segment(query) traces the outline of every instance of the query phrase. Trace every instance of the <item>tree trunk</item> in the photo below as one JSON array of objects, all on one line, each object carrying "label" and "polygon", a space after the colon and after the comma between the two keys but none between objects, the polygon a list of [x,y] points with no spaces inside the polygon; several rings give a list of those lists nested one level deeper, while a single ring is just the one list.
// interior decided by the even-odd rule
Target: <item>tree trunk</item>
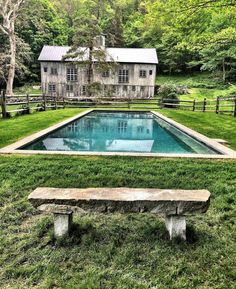
[{"label": "tree trunk", "polygon": [[11,96],[13,96],[13,84],[15,75],[16,59],[16,38],[14,32],[9,35],[10,49],[10,62],[9,66],[8,77],[6,91],[6,95]]}]

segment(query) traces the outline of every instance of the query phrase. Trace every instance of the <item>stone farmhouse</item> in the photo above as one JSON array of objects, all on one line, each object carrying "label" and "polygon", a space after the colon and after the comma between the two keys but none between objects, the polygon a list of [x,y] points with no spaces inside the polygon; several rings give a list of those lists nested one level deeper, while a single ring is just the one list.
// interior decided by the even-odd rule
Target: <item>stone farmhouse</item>
[{"label": "stone farmhouse", "polygon": [[[100,49],[104,49],[106,56],[106,62],[110,63],[114,62],[114,68],[99,72],[96,68],[96,59],[94,63],[93,83],[99,84],[99,91],[95,94],[99,97],[103,96],[106,97],[110,96],[120,98],[150,98],[154,96],[154,91],[156,75],[156,67],[158,60],[156,50],[152,48],[105,48],[105,36],[98,36],[96,39],[96,46]],[[87,95],[88,75],[88,67],[82,64],[88,59],[88,48],[80,47],[79,50],[84,52],[75,59],[64,59],[71,47],[51,46],[44,46],[38,59],[41,65],[41,85],[43,93],[51,95],[73,97],[82,97]]]}]

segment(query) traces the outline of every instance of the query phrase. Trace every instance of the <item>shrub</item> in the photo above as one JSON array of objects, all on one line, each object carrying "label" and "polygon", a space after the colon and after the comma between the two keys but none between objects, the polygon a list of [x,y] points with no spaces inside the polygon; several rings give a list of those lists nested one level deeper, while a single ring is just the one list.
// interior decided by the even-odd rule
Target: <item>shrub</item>
[{"label": "shrub", "polygon": [[18,108],[23,110],[17,112],[16,115],[17,116],[26,115],[24,114],[29,114],[29,109],[27,105],[25,104],[22,105]]},{"label": "shrub", "polygon": [[187,87],[185,86],[178,86],[174,84],[164,84],[160,86],[158,90],[158,95],[162,97],[163,98],[169,98],[169,95],[173,93],[178,94],[176,95],[188,94],[189,92]]},{"label": "shrub", "polygon": [[175,108],[177,107],[176,105],[172,105],[173,102],[173,104],[177,104],[179,103],[179,99],[178,95],[185,94],[189,93],[188,88],[185,86],[177,86],[173,84],[163,84],[165,85],[161,85],[158,90],[158,94],[161,98],[162,100],[164,99],[168,99],[168,101],[167,102],[171,104],[163,104],[163,100],[162,102],[162,106],[165,107],[171,108]]}]

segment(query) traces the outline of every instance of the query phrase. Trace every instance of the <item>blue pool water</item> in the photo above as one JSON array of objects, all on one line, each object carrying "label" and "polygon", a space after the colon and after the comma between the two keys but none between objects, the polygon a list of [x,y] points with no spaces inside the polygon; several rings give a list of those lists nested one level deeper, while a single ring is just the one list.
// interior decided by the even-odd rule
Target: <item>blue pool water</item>
[{"label": "blue pool water", "polygon": [[120,112],[94,111],[73,122],[26,146],[20,149],[33,150],[60,151],[104,152],[132,152],[182,154],[190,153],[201,154],[215,154],[217,153],[205,145],[199,142],[150,112]]}]

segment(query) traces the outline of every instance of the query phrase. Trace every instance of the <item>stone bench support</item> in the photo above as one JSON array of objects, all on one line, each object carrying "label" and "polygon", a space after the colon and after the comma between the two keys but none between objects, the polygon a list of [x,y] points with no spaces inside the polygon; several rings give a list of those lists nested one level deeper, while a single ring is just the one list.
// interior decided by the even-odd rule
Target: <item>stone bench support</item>
[{"label": "stone bench support", "polygon": [[165,221],[166,227],[169,233],[170,239],[171,240],[174,238],[179,238],[185,240],[186,240],[186,218],[185,216],[171,215],[172,216],[167,216],[165,217]]},{"label": "stone bench support", "polygon": [[63,237],[69,234],[72,221],[72,212],[87,213],[87,212],[108,213],[140,213],[147,212],[163,216],[165,220],[166,227],[169,233],[170,239],[177,237],[186,240],[186,215],[206,212],[210,203],[210,193],[206,190],[171,190],[149,189],[113,188],[99,188],[77,189],[41,188],[37,188],[28,198],[34,207],[46,212],[50,212],[54,214],[54,231],[55,237]]},{"label": "stone bench support", "polygon": [[68,213],[54,213],[54,234],[56,238],[59,237],[64,237],[68,235],[69,235],[70,230],[72,223],[72,212]]}]

